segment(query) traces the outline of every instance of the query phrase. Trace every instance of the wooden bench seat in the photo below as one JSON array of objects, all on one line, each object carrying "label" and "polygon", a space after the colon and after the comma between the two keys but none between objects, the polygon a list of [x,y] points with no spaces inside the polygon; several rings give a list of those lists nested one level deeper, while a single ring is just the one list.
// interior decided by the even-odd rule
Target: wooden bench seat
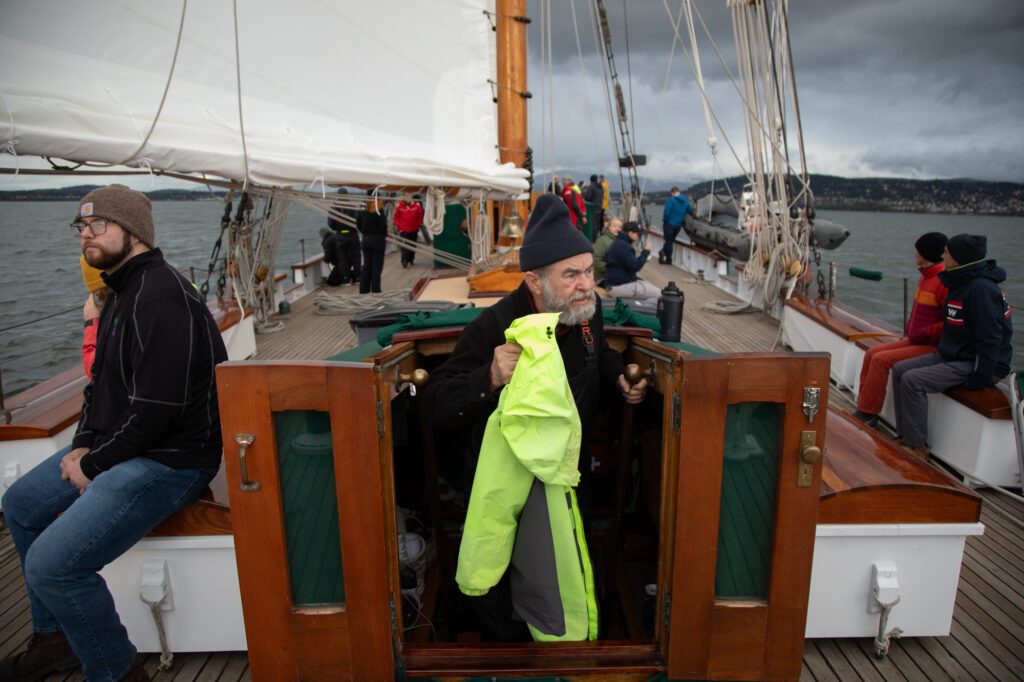
[{"label": "wooden bench seat", "polygon": [[[842,338],[855,344],[863,350],[899,339],[899,335],[882,323],[867,316],[850,310],[838,304],[822,300],[810,301],[794,297],[787,301],[787,306],[820,324]],[[1008,397],[995,386],[979,390],[972,390],[964,388],[954,388],[943,392],[947,396],[989,419],[1008,420],[1012,417]]]},{"label": "wooden bench seat", "polygon": [[169,517],[151,531],[148,537],[171,537],[217,535],[229,535],[233,532],[225,472],[223,466],[198,501]]},{"label": "wooden bench seat", "polygon": [[818,518],[818,524],[964,523],[975,523],[980,519],[981,497],[941,471],[927,464],[845,413],[829,409]]},{"label": "wooden bench seat", "polygon": [[6,408],[10,414],[10,421],[0,425],[0,441],[11,441],[27,439],[52,437],[77,422],[80,414],[83,390],[88,381],[80,364],[6,400]]},{"label": "wooden bench seat", "polygon": [[787,305],[819,323],[844,339],[850,341],[865,350],[874,346],[896,340],[901,336],[883,323],[865,315],[851,311],[838,304],[819,299],[814,301],[793,297],[787,301]]}]

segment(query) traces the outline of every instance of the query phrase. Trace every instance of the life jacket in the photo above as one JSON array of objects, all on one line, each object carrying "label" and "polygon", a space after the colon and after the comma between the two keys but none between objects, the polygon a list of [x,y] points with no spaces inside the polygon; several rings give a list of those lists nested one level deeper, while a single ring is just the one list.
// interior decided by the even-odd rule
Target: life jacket
[{"label": "life jacket", "polygon": [[558,313],[540,313],[517,318],[505,332],[506,340],[523,347],[510,383],[501,391],[497,408],[488,419],[475,474],[459,554],[456,580],[462,592],[473,597],[486,594],[510,568],[513,609],[527,624],[535,641],[579,641],[597,638],[597,610],[593,573],[574,488],[580,480],[578,465],[582,433],[581,423],[557,342]]}]

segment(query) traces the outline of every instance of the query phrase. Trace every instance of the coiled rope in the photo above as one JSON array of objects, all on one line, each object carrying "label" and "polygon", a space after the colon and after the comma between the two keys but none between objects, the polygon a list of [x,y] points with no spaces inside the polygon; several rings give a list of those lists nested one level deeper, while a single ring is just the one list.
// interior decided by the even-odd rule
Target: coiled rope
[{"label": "coiled rope", "polygon": [[314,307],[317,315],[337,315],[352,314],[377,309],[386,305],[408,302],[411,296],[411,289],[371,294],[332,294],[320,291],[314,300]]},{"label": "coiled rope", "polygon": [[424,214],[424,224],[431,235],[438,235],[442,233],[444,227],[445,207],[446,195],[443,189],[435,187],[429,187],[426,193],[426,204]]}]

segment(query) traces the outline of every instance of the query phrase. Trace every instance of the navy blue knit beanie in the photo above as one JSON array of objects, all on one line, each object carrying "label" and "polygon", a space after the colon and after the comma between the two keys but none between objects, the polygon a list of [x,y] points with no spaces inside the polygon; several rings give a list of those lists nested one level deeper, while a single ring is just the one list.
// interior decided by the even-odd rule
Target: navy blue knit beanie
[{"label": "navy blue knit beanie", "polygon": [[983,235],[979,235],[960,234],[952,237],[947,241],[946,248],[958,265],[964,265],[979,261],[986,257],[987,249],[987,238]]},{"label": "navy blue knit beanie", "polygon": [[931,232],[923,235],[915,242],[915,248],[920,255],[926,260],[933,263],[939,263],[942,259],[943,251],[947,243],[947,238],[944,234],[937,232]]},{"label": "navy blue knit beanie", "polygon": [[529,218],[519,255],[520,269],[524,272],[534,270],[570,257],[584,253],[593,253],[593,247],[583,234],[572,225],[567,207],[562,199],[552,194],[543,194],[538,200]]}]

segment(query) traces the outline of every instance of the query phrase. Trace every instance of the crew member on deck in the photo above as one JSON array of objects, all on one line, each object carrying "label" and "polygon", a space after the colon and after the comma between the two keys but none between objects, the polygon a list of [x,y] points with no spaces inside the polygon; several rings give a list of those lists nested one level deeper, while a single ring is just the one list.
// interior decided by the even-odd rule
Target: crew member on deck
[{"label": "crew member on deck", "polygon": [[[583,475],[581,490],[586,484],[591,464],[586,449],[587,435],[597,410],[600,394],[622,395],[629,404],[642,402],[648,382],[642,380],[631,388],[622,375],[622,358],[605,340],[601,307],[594,290],[592,244],[572,226],[566,206],[557,197],[547,194],[539,198],[528,224],[520,253],[520,266],[525,275],[519,288],[489,308],[464,329],[450,358],[432,373],[423,398],[427,419],[438,428],[469,432],[469,479],[486,474],[476,468],[486,424],[499,403],[499,396],[511,380],[523,349],[520,345],[506,342],[506,332],[515,320],[540,312],[559,312],[555,334],[571,393],[581,422],[583,450],[579,454],[579,468]],[[508,571],[498,572],[501,578],[481,595],[471,597],[483,638],[493,641],[523,641],[530,638],[522,616],[528,609],[519,607]],[[479,585],[474,584],[468,594],[482,591]]]}]

